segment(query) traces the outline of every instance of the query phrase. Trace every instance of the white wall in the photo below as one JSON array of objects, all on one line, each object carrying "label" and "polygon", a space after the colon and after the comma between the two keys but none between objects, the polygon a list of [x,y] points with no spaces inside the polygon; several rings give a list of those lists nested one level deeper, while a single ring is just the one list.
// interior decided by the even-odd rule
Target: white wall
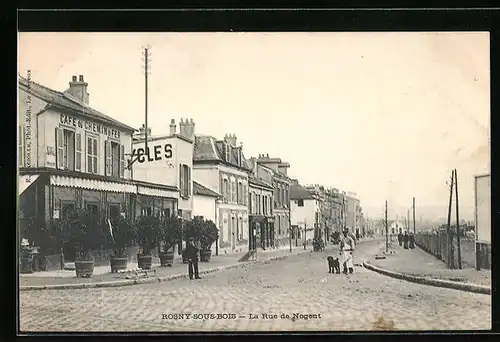
[{"label": "white wall", "polygon": [[[164,185],[176,186],[180,187],[180,164],[188,165],[191,169],[191,182],[193,178],[192,162],[193,156],[193,143],[185,140],[174,135],[161,138],[155,138],[148,140],[149,160],[147,155],[133,164],[133,179],[146,182]],[[179,196],[178,208],[184,210],[192,211],[193,204],[192,183],[191,185],[191,191],[188,199],[184,199]],[[144,142],[134,142],[133,147],[137,151],[144,148]]]},{"label": "white wall", "polygon": [[221,194],[219,175],[219,170],[217,166],[213,165],[194,165],[192,175],[193,173],[193,180],[214,191]]},{"label": "white wall", "polygon": [[302,225],[306,224],[308,228],[310,227],[314,228],[315,218],[315,213],[319,211],[319,205],[318,201],[313,199],[304,200],[304,207],[299,207],[296,200],[291,200],[291,221],[292,225]]},{"label": "white wall", "polygon": [[216,198],[207,196],[195,195],[193,197],[193,207],[192,216],[202,216],[206,219],[211,220],[215,223],[217,223],[216,218]]}]

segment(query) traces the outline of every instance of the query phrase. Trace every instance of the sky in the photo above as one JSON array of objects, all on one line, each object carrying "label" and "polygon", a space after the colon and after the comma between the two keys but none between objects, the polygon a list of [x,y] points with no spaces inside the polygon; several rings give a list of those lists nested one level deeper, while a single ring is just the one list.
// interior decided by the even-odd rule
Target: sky
[{"label": "sky", "polygon": [[243,144],[246,158],[266,153],[290,163],[289,175],[303,184],[321,184],[357,193],[365,214],[370,217],[382,216],[386,199],[388,203],[389,218],[405,214],[412,203],[412,197],[416,197],[416,215],[425,219],[446,217],[449,193],[448,181],[454,167],[458,174],[461,218],[473,220],[474,175],[488,173],[490,168],[490,57],[488,32],[406,32],[308,33],[39,33],[19,33],[18,70],[24,77],[30,68],[33,81],[61,91],[67,89],[72,75],[83,75],[88,85],[91,107],[138,129],[144,122],[145,88],[143,47],[151,45],[149,74],[148,121],[153,135],[168,134],[170,119],[191,118],[196,122],[196,134],[208,134],[220,138],[233,132]]}]

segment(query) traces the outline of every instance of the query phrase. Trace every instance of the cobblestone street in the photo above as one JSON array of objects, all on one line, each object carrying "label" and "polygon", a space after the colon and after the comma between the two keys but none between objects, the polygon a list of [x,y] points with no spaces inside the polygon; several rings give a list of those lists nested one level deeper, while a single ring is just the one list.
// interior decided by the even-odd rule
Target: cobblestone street
[{"label": "cobblestone street", "polygon": [[[289,331],[318,330],[322,331],[343,330],[376,330],[377,323],[386,329],[410,330],[491,329],[491,296],[415,284],[387,277],[357,266],[353,275],[347,276],[327,273],[326,254],[334,255],[333,251],[317,253],[309,253],[265,264],[238,268],[211,274],[200,280],[179,280],[162,283],[113,288],[69,290],[30,291],[20,293],[20,328],[21,332],[38,331],[208,331]],[[379,250],[381,242],[373,241],[359,245],[355,255],[355,263]],[[235,314],[235,319],[213,319],[197,315],[210,314]],[[189,318],[175,319],[171,314],[192,314]],[[277,315],[276,319],[264,319],[265,315]],[[250,320],[250,315],[258,317]]]}]

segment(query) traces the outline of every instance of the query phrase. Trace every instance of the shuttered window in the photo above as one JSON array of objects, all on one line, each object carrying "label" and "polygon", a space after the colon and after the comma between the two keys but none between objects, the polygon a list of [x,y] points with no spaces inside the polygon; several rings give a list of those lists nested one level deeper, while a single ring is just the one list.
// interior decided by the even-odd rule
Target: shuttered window
[{"label": "shuttered window", "polygon": [[124,178],[125,168],[125,152],[124,145],[120,145],[120,177],[123,178]]},{"label": "shuttered window", "polygon": [[188,165],[182,164],[180,164],[180,176],[179,174],[180,180],[180,192],[181,196],[185,198],[189,198],[191,195],[191,169]]},{"label": "shuttered window", "polygon": [[184,178],[185,180],[184,173],[184,169],[183,164],[179,164],[179,185],[180,195],[183,196],[184,196]]},{"label": "shuttered window", "polygon": [[64,156],[65,151],[64,144],[64,134],[63,129],[57,127],[55,128],[56,140],[56,160],[57,168],[60,169],[64,169],[65,155]]},{"label": "shuttered window", "polygon": [[87,172],[97,174],[98,172],[98,142],[97,138],[91,136],[87,136]]},{"label": "shuttered window", "polygon": [[75,138],[75,170],[77,171],[81,171],[82,167],[81,165],[82,161],[82,144],[81,133],[76,133]]},{"label": "shuttered window", "polygon": [[107,176],[111,176],[112,172],[112,159],[111,142],[108,140],[106,140],[105,143],[105,152],[104,150],[105,156],[105,175]]},{"label": "shuttered window", "polygon": [[18,133],[18,165],[19,167],[23,167],[25,163],[25,130],[24,126],[19,126]]}]

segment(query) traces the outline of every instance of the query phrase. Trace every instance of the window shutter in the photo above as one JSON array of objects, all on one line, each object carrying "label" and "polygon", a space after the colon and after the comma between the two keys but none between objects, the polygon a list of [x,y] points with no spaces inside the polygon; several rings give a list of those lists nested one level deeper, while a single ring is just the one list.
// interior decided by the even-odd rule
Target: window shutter
[{"label": "window shutter", "polygon": [[120,145],[120,177],[123,178],[124,178],[125,168],[125,156],[124,145]]},{"label": "window shutter", "polygon": [[81,137],[81,133],[76,133],[75,136],[75,170],[77,171],[81,171],[82,154]]},{"label": "window shutter", "polygon": [[183,196],[184,194],[184,171],[183,164],[179,164],[179,185],[180,195]]},{"label": "window shutter", "polygon": [[105,140],[105,147],[104,151],[105,155],[105,175],[107,176],[111,176],[112,161],[111,144],[109,140]]},{"label": "window shutter", "polygon": [[19,146],[18,155],[18,163],[19,167],[23,167],[25,163],[25,139],[24,128],[23,126],[19,126],[19,131],[18,144],[19,142],[18,148]]},{"label": "window shutter", "polygon": [[56,140],[56,160],[57,168],[60,169],[64,169],[64,138],[63,129],[57,127],[55,128]]},{"label": "window shutter", "polygon": [[191,188],[192,184],[191,179],[191,168],[189,167],[186,168],[187,174],[187,180],[186,178],[187,184],[187,197],[190,197],[191,195]]},{"label": "window shutter", "polygon": [[98,140],[94,138],[93,139],[93,163],[94,173],[97,174],[99,173],[98,162]]}]

